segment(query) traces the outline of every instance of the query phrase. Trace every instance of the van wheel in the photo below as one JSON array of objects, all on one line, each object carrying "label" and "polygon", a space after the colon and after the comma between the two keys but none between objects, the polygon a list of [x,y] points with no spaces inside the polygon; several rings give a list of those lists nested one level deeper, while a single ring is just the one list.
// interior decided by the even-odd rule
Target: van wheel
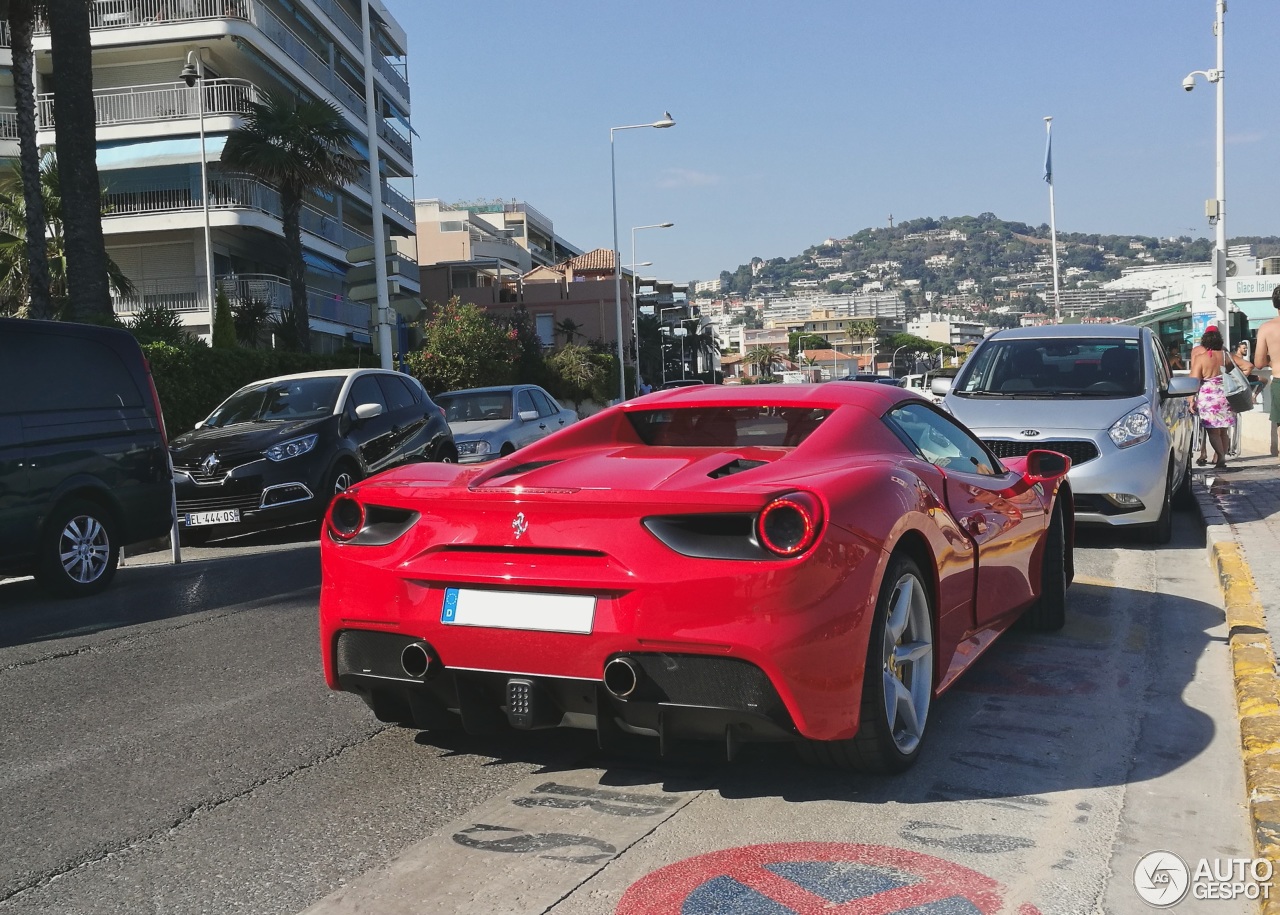
[{"label": "van wheel", "polygon": [[115,574],[120,550],[119,533],[114,516],[99,504],[86,500],[73,500],[58,507],[50,516],[40,544],[36,578],[41,585],[52,593],[68,597],[83,597],[97,594],[107,587]]},{"label": "van wheel", "polygon": [[458,455],[455,447],[447,443],[440,446],[434,459],[436,462],[447,463],[458,463]]}]

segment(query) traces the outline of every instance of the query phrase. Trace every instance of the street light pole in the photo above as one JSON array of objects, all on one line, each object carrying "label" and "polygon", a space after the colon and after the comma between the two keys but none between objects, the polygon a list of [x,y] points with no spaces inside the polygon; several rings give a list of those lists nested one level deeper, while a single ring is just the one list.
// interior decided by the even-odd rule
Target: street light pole
[{"label": "street light pole", "polygon": [[209,184],[208,186],[204,93],[205,73],[201,56],[201,48],[188,52],[187,61],[180,75],[189,88],[194,88],[197,94],[202,193],[203,228],[204,236],[207,304],[210,324],[210,345],[212,345],[216,313],[214,286],[210,217]]},{"label": "street light pole", "polygon": [[1227,240],[1225,222],[1225,127],[1224,104],[1224,18],[1227,6],[1226,0],[1215,0],[1216,69],[1210,70],[1195,70],[1184,78],[1182,85],[1187,92],[1194,90],[1196,75],[1200,75],[1216,87],[1216,148],[1215,187],[1216,199],[1207,203],[1206,212],[1216,229],[1214,257],[1215,304],[1221,319],[1219,323],[1225,351],[1230,350],[1230,325],[1226,287]]},{"label": "street light pole", "polygon": [[[633,329],[633,339],[637,392],[639,391],[640,377],[640,340],[638,332],[638,278],[635,270],[636,266],[635,233],[639,230],[655,228],[670,228],[675,224],[669,221],[664,223],[633,227],[631,231],[631,267],[633,284],[632,295]],[[651,265],[650,261],[645,265]]]},{"label": "street light pole", "polygon": [[618,233],[616,182],[616,161],[614,135],[616,131],[653,127],[659,129],[673,127],[675,123],[668,112],[664,112],[664,118],[648,124],[630,125],[610,128],[611,176],[613,239],[613,255],[615,279],[615,301],[617,340],[617,356],[618,360],[620,401],[626,399],[625,380],[625,366],[623,344],[623,322],[621,302],[621,275]]}]

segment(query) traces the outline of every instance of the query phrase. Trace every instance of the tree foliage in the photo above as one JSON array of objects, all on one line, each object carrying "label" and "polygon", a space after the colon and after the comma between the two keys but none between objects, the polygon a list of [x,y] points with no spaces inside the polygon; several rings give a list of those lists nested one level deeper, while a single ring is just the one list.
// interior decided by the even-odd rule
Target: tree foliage
[{"label": "tree foliage", "polygon": [[518,330],[497,321],[473,303],[463,304],[456,296],[446,304],[435,309],[420,324],[422,347],[408,354],[406,368],[433,394],[474,387],[513,383],[521,353]]}]

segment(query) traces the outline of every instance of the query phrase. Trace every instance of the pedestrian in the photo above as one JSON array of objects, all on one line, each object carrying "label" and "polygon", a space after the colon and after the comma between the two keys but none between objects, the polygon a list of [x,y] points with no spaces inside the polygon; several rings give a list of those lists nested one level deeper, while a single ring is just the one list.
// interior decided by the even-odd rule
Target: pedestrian
[{"label": "pedestrian", "polygon": [[[1207,463],[1208,436],[1205,427],[1197,415],[1195,431],[1195,437],[1199,443],[1199,453],[1196,464],[1204,467]],[[1191,348],[1190,357],[1190,363],[1194,366],[1197,356],[1205,352],[1201,342]],[[1205,333],[1212,332],[1218,333],[1217,325],[1210,325],[1205,328]]]},{"label": "pedestrian", "polygon": [[1277,317],[1271,319],[1260,326],[1257,333],[1254,363],[1255,369],[1271,369],[1270,432],[1270,454],[1277,457],[1277,427],[1280,422],[1280,400],[1277,396],[1274,380],[1275,359],[1280,357],[1280,284],[1272,290],[1272,302],[1278,313]]},{"label": "pedestrian", "polygon": [[1227,399],[1223,384],[1222,372],[1225,359],[1222,336],[1215,327],[1206,330],[1201,339],[1200,350],[1193,358],[1190,375],[1202,381],[1195,401],[1195,409],[1208,441],[1215,453],[1215,469],[1223,471],[1227,467],[1226,458],[1230,448],[1230,431],[1235,423],[1235,416]]},{"label": "pedestrian", "polygon": [[1168,348],[1168,366],[1171,371],[1178,371],[1187,369],[1181,354],[1180,347],[1176,344],[1170,344]]}]

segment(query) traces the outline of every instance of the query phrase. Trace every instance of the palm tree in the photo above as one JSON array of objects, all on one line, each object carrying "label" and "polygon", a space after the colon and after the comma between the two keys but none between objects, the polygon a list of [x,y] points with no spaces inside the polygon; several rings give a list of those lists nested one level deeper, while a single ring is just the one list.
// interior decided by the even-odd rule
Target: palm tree
[{"label": "palm tree", "polygon": [[576,336],[580,336],[581,325],[572,318],[565,318],[555,323],[555,330],[564,337],[566,345],[572,345]]},{"label": "palm tree", "polygon": [[[21,313],[28,302],[34,303],[41,297],[28,263],[30,248],[27,235],[26,202],[30,190],[24,180],[20,166],[15,166],[12,171],[0,177],[0,311],[10,314]],[[48,265],[42,299],[49,304],[46,317],[75,317],[68,305],[70,297],[67,248],[68,242],[63,230],[63,205],[58,160],[50,153],[42,161],[35,189],[45,218],[41,220],[44,245],[40,247]],[[133,293],[132,284],[116,263],[107,257],[106,271],[110,288],[121,296]],[[102,196],[100,192],[99,219],[102,211]],[[26,312],[33,317],[38,316],[33,309]]]},{"label": "palm tree", "polygon": [[[863,342],[867,337],[875,337],[878,331],[878,322],[873,318],[862,318],[851,320],[845,329],[845,334],[850,340],[857,339],[858,343],[858,355],[861,354]],[[870,370],[874,372],[875,368],[873,360]]]},{"label": "palm tree", "polygon": [[36,102],[33,75],[33,33],[38,10],[35,0],[8,0],[8,16],[10,28],[17,129],[19,144],[19,160],[24,198],[25,237],[27,249],[28,292],[30,296],[29,313],[34,318],[46,318],[51,316],[49,268],[46,245],[40,242],[47,235],[41,183],[40,155],[37,143]]},{"label": "palm tree", "polygon": [[96,122],[90,30],[90,4],[83,0],[47,0],[52,50],[57,76],[55,91],[55,140],[60,160],[60,190],[65,237],[66,272],[69,300],[75,318],[109,323],[113,318],[105,244],[102,228],[101,197],[102,193],[96,161]]},{"label": "palm tree", "polygon": [[762,377],[772,380],[774,373],[774,366],[783,362],[785,355],[778,347],[770,345],[761,345],[753,348],[746,353],[743,360],[745,364],[757,366]]},{"label": "palm tree", "polygon": [[297,328],[297,346],[302,352],[310,352],[310,332],[300,220],[305,195],[334,188],[356,177],[358,164],[348,152],[355,137],[337,107],[326,102],[267,93],[262,102],[247,102],[244,123],[230,132],[221,156],[223,164],[246,172],[276,187],[280,193],[292,316]]}]

